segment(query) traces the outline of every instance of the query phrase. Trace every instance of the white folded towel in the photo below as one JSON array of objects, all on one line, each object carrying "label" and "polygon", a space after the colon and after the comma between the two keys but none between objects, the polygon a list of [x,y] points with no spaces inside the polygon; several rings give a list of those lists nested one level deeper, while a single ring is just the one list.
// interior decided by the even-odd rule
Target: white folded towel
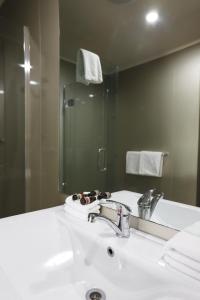
[{"label": "white folded towel", "polygon": [[172,257],[171,257],[167,255],[163,258],[163,261],[166,267],[174,270],[188,276],[192,278],[200,281],[200,272],[196,270],[181,262],[180,262]]},{"label": "white folded towel", "polygon": [[200,276],[200,262],[197,261],[181,253],[174,249],[169,249],[166,254],[165,257],[167,257],[175,261],[180,264],[185,265],[183,266],[188,266],[188,268],[190,268],[195,271],[199,273]]},{"label": "white folded towel", "polygon": [[87,50],[83,49],[79,49],[77,53],[76,77],[76,81],[84,84],[89,85],[90,83],[97,84],[101,84],[103,81],[102,69],[100,59],[98,55]]},{"label": "white folded towel", "polygon": [[197,222],[186,228],[178,233],[171,239],[167,243],[161,258],[160,263],[164,262],[168,266],[177,270],[193,278],[200,280],[200,226],[200,222]]},{"label": "white folded towel", "polygon": [[126,155],[126,173],[129,174],[133,174],[138,175],[139,173],[140,156],[140,152],[138,151],[128,151]]},{"label": "white folded towel", "polygon": [[99,200],[97,200],[91,203],[92,204],[82,205],[80,202],[80,200],[73,201],[72,198],[72,196],[70,196],[66,198],[65,202],[64,209],[67,214],[80,219],[87,221],[88,219],[88,214],[91,213],[99,213],[100,211],[100,209]]},{"label": "white folded towel", "polygon": [[174,237],[167,242],[166,246],[166,250],[171,249],[173,249],[190,258],[200,263],[200,221],[197,222],[185,228],[174,236]]},{"label": "white folded towel", "polygon": [[162,177],[163,165],[163,160],[164,156],[163,152],[157,152],[145,151],[141,151],[140,157],[139,172],[140,175],[147,176]]}]

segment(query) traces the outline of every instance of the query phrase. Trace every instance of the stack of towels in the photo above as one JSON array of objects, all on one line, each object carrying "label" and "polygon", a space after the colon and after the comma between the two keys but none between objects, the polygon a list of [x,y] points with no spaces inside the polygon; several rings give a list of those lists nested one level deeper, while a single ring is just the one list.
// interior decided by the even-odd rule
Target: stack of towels
[{"label": "stack of towels", "polygon": [[173,238],[168,241],[163,254],[160,261],[160,264],[180,272],[193,278],[200,281],[200,221],[190,226],[176,234]]},{"label": "stack of towels", "polygon": [[72,196],[70,196],[66,198],[64,208],[68,216],[74,217],[84,221],[88,221],[88,214],[91,213],[100,213],[100,209],[99,200],[97,200],[91,203],[92,204],[82,205],[80,202],[80,200],[72,200]]},{"label": "stack of towels", "polygon": [[128,151],[126,157],[126,173],[129,174],[140,175],[147,176],[162,177],[163,169],[163,165],[164,153],[162,152],[141,151]]}]

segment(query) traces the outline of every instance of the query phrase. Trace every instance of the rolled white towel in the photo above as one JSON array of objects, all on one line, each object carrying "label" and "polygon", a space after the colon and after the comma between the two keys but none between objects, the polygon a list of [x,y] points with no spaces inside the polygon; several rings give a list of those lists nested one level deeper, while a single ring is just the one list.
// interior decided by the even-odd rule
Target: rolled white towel
[{"label": "rolled white towel", "polygon": [[101,201],[97,200],[91,203],[86,205],[82,205],[80,202],[80,200],[72,200],[72,196],[70,196],[66,198],[65,202],[65,206],[66,206],[70,207],[75,210],[78,211],[85,213],[86,213],[90,212],[98,206],[100,202]]},{"label": "rolled white towel", "polygon": [[91,213],[99,213],[100,211],[100,204],[99,206],[100,201],[98,200],[95,201],[90,204],[82,205],[79,200],[72,201],[72,196],[70,196],[66,198],[64,208],[65,212],[69,215],[82,220],[87,221],[88,219],[88,214]]},{"label": "rolled white towel", "polygon": [[100,211],[100,206],[98,206],[89,212],[82,212],[75,210],[74,209],[70,207],[65,204],[64,207],[64,209],[67,215],[74,218],[77,218],[84,221],[88,221],[88,214],[91,213],[99,213]]}]

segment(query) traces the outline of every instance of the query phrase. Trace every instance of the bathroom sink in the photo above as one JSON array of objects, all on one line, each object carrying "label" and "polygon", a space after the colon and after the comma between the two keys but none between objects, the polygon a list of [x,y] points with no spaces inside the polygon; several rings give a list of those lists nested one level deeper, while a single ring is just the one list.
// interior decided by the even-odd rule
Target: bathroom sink
[{"label": "bathroom sink", "polygon": [[113,231],[105,223],[89,223],[72,219],[66,217],[63,207],[54,208],[4,219],[0,221],[0,234],[2,243],[0,249],[0,299],[7,300],[62,300],[66,299],[81,300],[86,299],[87,292],[96,289],[105,294],[107,300],[120,300],[124,299],[131,300],[186,300],[199,299],[200,283],[184,275],[166,269],[158,263],[165,243],[161,240],[132,229],[130,238],[126,239],[116,237]]},{"label": "bathroom sink", "polygon": [[152,221],[180,230],[198,221],[200,221],[200,208],[171,201],[162,199],[158,203],[156,208],[152,216]]}]

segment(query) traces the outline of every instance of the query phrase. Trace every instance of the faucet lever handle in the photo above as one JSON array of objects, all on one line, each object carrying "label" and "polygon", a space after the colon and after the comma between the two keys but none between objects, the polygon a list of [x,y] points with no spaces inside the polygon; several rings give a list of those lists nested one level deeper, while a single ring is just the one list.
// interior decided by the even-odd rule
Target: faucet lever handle
[{"label": "faucet lever handle", "polygon": [[124,215],[128,215],[132,212],[131,208],[127,205],[117,201],[109,199],[108,201],[107,199],[107,201],[103,203],[103,202],[100,204],[115,204],[117,209],[117,213],[122,216]]}]

